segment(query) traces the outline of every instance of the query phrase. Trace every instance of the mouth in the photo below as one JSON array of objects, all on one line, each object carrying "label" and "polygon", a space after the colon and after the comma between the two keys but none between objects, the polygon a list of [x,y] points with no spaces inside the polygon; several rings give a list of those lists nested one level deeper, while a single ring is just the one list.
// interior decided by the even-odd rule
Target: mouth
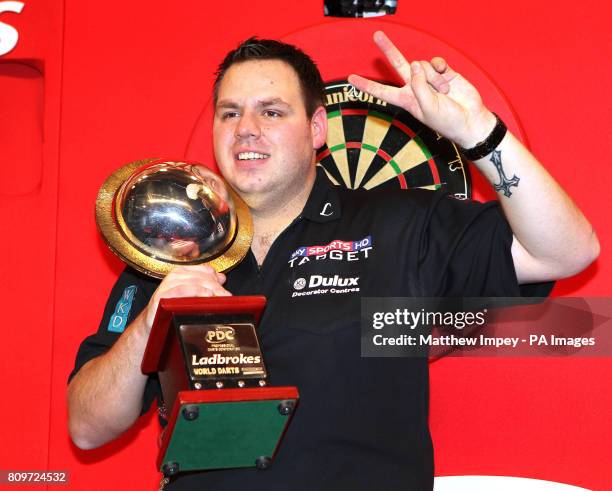
[{"label": "mouth", "polygon": [[248,151],[250,152],[241,152],[236,155],[236,160],[241,161],[250,161],[248,162],[258,161],[266,159],[271,155],[262,153]]}]

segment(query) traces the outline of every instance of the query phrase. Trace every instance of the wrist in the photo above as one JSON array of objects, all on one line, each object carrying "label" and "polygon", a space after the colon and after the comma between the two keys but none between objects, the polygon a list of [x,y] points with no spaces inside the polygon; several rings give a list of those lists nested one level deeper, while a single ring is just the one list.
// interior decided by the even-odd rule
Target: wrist
[{"label": "wrist", "polygon": [[465,149],[473,148],[488,137],[496,126],[497,120],[496,115],[487,109],[485,109],[474,121],[472,124],[467,125],[465,134],[458,138],[455,141],[459,146]]},{"label": "wrist", "polygon": [[474,145],[468,148],[464,147],[460,147],[459,150],[466,159],[473,162],[483,159],[491,154],[501,144],[505,137],[507,132],[507,128],[501,119],[495,114],[491,113],[495,120],[495,124],[488,135]]},{"label": "wrist", "polygon": [[151,313],[151,308],[152,307],[148,306],[135,318],[133,323],[139,337],[146,343],[148,339],[151,330],[154,317],[154,313]]}]

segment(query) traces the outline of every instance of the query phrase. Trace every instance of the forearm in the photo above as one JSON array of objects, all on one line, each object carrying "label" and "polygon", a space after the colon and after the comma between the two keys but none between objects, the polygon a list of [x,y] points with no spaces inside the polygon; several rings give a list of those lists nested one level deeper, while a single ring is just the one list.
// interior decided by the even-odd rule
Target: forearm
[{"label": "forearm", "polygon": [[[507,132],[503,140],[494,152],[474,163],[495,189],[504,212],[515,237],[512,250],[520,282],[544,281],[569,276],[582,270],[598,256],[599,244],[590,224],[571,199],[537,160],[511,133]],[[489,131],[495,123],[489,120]]]},{"label": "forearm", "polygon": [[117,437],[131,426],[140,415],[147,377],[141,373],[141,362],[160,299],[166,298],[228,296],[232,294],[221,286],[226,280],[225,275],[218,273],[209,265],[176,267],[164,278],[150,299],[148,305],[117,340],[108,352],[92,360],[83,366],[72,380],[68,388],[69,431],[73,442],[81,448],[95,448]]},{"label": "forearm", "polygon": [[143,313],[132,322],[109,351],[85,364],[69,384],[68,392],[69,431],[72,439],[77,446],[84,449],[95,448],[117,437],[132,425],[139,415],[142,407],[142,399],[147,377],[141,373],[140,366],[147,339],[147,332]]}]

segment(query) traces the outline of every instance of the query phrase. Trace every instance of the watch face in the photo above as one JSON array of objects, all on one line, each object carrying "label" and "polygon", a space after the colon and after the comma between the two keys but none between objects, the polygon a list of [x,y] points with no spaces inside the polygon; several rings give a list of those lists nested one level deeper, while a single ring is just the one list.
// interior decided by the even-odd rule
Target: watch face
[{"label": "watch face", "polygon": [[317,160],[335,184],[354,189],[360,188],[371,189],[377,187],[444,189],[461,199],[471,198],[471,184],[467,162],[463,160],[455,144],[422,124],[406,111],[358,90],[345,80],[327,82],[325,104],[328,117],[328,135],[326,144],[317,152]]}]

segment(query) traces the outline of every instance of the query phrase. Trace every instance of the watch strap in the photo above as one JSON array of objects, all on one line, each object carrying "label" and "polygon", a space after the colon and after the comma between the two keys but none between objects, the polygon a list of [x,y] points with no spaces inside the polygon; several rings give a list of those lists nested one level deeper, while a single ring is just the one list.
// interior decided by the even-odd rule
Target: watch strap
[{"label": "watch strap", "polygon": [[482,141],[478,143],[473,147],[469,149],[459,147],[460,151],[468,160],[473,161],[481,159],[490,154],[502,141],[507,131],[507,127],[499,117],[497,114],[493,113],[496,119],[496,125],[488,136]]}]

